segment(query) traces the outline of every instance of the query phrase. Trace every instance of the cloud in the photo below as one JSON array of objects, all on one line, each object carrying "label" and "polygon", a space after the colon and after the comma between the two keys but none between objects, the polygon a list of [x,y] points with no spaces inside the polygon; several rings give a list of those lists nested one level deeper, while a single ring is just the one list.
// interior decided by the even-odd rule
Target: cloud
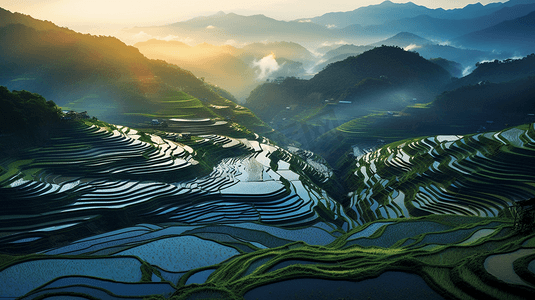
[{"label": "cloud", "polygon": [[227,40],[224,44],[225,45],[229,45],[234,46],[238,44],[238,42],[236,40],[231,39]]},{"label": "cloud", "polygon": [[272,53],[268,55],[259,60],[257,60],[253,61],[253,68],[258,68],[257,72],[256,72],[258,77],[256,78],[259,80],[264,80],[269,77],[272,73],[280,69],[281,66],[278,63],[275,58],[275,57],[274,53]]},{"label": "cloud", "polygon": [[473,66],[469,66],[465,68],[464,69],[462,73],[462,75],[463,77],[468,75],[476,68]]},{"label": "cloud", "polygon": [[213,29],[216,27],[212,25],[209,25],[205,28],[208,29]]},{"label": "cloud", "polygon": [[318,58],[322,56],[323,56],[323,54],[314,50],[315,49],[307,49],[314,57]]},{"label": "cloud", "polygon": [[230,39],[226,41],[225,42],[223,45],[229,45],[237,48],[241,48],[247,45],[245,42],[241,43],[233,39]]},{"label": "cloud", "polygon": [[309,19],[305,19],[307,20],[300,20],[297,22],[302,23],[309,23],[313,22]]},{"label": "cloud", "polygon": [[182,37],[174,35],[169,35],[164,37],[158,36],[154,36],[143,31],[140,31],[140,32],[132,36],[133,39],[133,43],[145,41],[152,39],[162,40],[167,41],[179,41],[189,45],[194,45],[195,43],[194,39],[193,39],[189,37]]},{"label": "cloud", "polygon": [[330,29],[332,28],[336,28],[338,26],[334,24],[327,24],[326,27]]},{"label": "cloud", "polygon": [[326,47],[336,45],[343,45],[350,44],[347,41],[341,40],[336,42],[331,42],[327,41],[323,42],[320,46],[322,47]]},{"label": "cloud", "polygon": [[140,31],[140,32],[134,35],[133,36],[134,39],[142,41],[148,40],[155,37],[149,34],[144,32],[145,31]]},{"label": "cloud", "polygon": [[194,39],[187,37],[183,38],[175,35],[169,35],[167,36],[162,38],[158,37],[155,37],[158,39],[168,41],[179,41],[185,43],[189,45],[193,45],[194,43]]},{"label": "cloud", "polygon": [[415,44],[411,44],[407,46],[403,49],[406,51],[410,51],[415,50],[423,47]]}]

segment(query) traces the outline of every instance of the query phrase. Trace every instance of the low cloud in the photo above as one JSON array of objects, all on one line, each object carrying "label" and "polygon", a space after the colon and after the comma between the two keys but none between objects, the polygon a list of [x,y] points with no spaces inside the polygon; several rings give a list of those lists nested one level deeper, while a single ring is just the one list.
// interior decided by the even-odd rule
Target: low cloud
[{"label": "low cloud", "polygon": [[168,35],[164,37],[151,35],[143,31],[140,31],[140,32],[132,36],[133,38],[133,43],[141,42],[153,39],[168,41],[179,41],[189,45],[194,45],[195,43],[194,39],[193,39],[189,37],[182,37],[174,35]]},{"label": "low cloud", "polygon": [[334,24],[327,24],[326,27],[330,29],[332,28],[336,28],[338,26]]},{"label": "low cloud", "polygon": [[212,25],[209,25],[205,28],[208,29],[213,29],[216,27]]},{"label": "low cloud", "polygon": [[465,68],[464,67],[462,74],[463,77],[468,75],[476,68],[473,66],[469,66]]},{"label": "low cloud", "polygon": [[415,44],[411,44],[407,46],[403,49],[406,51],[410,51],[415,50],[423,47]]},{"label": "low cloud", "polygon": [[190,45],[190,46],[194,44],[195,40],[189,37],[184,38],[174,35],[168,35],[168,36],[161,38],[157,37],[157,39],[159,39],[167,41],[179,41],[187,44]]},{"label": "low cloud", "polygon": [[257,60],[253,61],[253,68],[258,68],[257,72],[256,70],[258,80],[264,80],[270,76],[273,72],[275,72],[281,68],[281,67],[276,60],[275,57],[274,53],[272,53],[268,55],[259,60]]},{"label": "low cloud", "polygon": [[313,22],[309,19],[305,20],[300,20],[297,22],[302,23],[309,23]]},{"label": "low cloud", "polygon": [[327,41],[322,43],[320,46],[325,47],[336,45],[343,45],[350,44],[347,41],[342,40],[335,42],[331,42]]},{"label": "low cloud", "polygon": [[224,45],[229,45],[234,47],[241,48],[247,45],[247,43],[241,43],[233,39],[228,39],[230,40],[225,41]]},{"label": "low cloud", "polygon": [[144,32],[145,31],[140,31],[140,32],[132,36],[136,40],[143,41],[148,40],[154,38],[153,36],[149,34]]}]

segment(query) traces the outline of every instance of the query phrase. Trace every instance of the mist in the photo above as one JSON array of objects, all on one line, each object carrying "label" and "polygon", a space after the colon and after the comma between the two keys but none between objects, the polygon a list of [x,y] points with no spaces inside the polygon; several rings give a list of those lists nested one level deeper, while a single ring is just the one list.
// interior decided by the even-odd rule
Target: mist
[{"label": "mist", "polygon": [[278,71],[281,67],[276,60],[275,55],[276,54],[272,53],[268,55],[259,60],[254,60],[252,64],[253,64],[253,68],[258,68],[258,70],[256,70],[258,80],[264,80],[268,78],[272,73]]}]

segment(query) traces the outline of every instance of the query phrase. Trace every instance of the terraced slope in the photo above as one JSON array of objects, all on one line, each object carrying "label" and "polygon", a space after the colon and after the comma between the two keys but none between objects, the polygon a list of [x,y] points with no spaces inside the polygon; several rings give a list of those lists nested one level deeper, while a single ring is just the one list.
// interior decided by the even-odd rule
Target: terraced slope
[{"label": "terraced slope", "polygon": [[[201,135],[179,143],[172,140],[177,134],[170,133],[160,136],[147,134],[126,127],[109,125],[105,127],[68,123],[58,127],[48,145],[37,149],[22,150],[18,157],[4,158],[2,164],[6,172],[0,175],[0,202],[3,208],[0,214],[0,250],[12,253],[27,253],[67,242],[80,237],[142,223],[180,222],[194,225],[251,222],[285,226],[301,226],[315,223],[327,216],[332,216],[334,221],[349,228],[354,224],[343,214],[339,216],[331,211],[343,211],[340,205],[310,182],[300,181],[300,177],[312,172],[312,168],[303,164],[301,169],[290,170],[291,153],[287,153],[285,158],[277,157],[277,172],[272,169],[271,154],[279,150],[265,139],[253,140],[237,139],[216,135]],[[325,180],[321,174],[313,174]]]},{"label": "terraced slope", "polygon": [[[197,136],[177,142],[175,133],[148,134],[126,127],[101,123],[97,126],[67,123],[57,128],[50,144],[35,149],[22,149],[17,157],[2,157],[0,180],[0,297],[8,299],[46,299],[57,297],[76,299],[142,299],[148,297],[182,299],[216,298],[233,299],[270,299],[293,295],[297,297],[352,298],[402,299],[411,298],[440,299],[528,299],[535,291],[535,233],[516,233],[512,221],[499,212],[513,202],[530,194],[530,169],[517,161],[528,164],[532,158],[533,125],[471,136],[443,136],[399,142],[360,157],[357,173],[367,186],[353,195],[353,210],[342,207],[314,183],[328,183],[332,173],[313,153],[291,149],[287,151],[270,144],[267,139],[238,139],[214,134]],[[428,190],[419,186],[431,186],[444,181],[446,191],[455,187],[471,187],[443,200],[438,193],[434,202],[424,200]],[[392,204],[379,206],[380,195],[391,197]],[[368,223],[368,219],[398,216],[394,213],[412,218],[389,218]],[[497,183],[509,188],[502,192]],[[418,213],[430,215],[415,218]]]},{"label": "terraced slope", "polygon": [[43,251],[36,255],[14,257],[3,256],[0,262],[0,295],[5,298],[40,299],[44,297],[66,295],[89,299],[122,299],[129,296],[138,299],[151,295],[169,296],[174,295],[173,299],[196,299],[200,297],[235,299],[268,299],[289,294],[301,297],[312,294],[329,298],[358,296],[375,299],[412,297],[430,299],[528,299],[534,290],[532,265],[535,257],[535,234],[519,235],[512,228],[512,222],[506,219],[457,216],[449,215],[403,219],[391,219],[360,226],[344,233],[332,223],[320,222],[307,228],[287,229],[256,223],[220,225],[141,224],[81,239]]},{"label": "terraced slope", "polygon": [[360,183],[360,188],[353,193],[350,208],[353,212],[352,217],[363,223],[376,219],[401,217],[420,216],[430,214],[451,214],[481,216],[498,216],[501,210],[508,208],[514,201],[528,199],[535,196],[535,133],[534,123],[497,132],[490,132],[467,136],[439,136],[409,140],[388,145],[357,158],[355,175]]}]

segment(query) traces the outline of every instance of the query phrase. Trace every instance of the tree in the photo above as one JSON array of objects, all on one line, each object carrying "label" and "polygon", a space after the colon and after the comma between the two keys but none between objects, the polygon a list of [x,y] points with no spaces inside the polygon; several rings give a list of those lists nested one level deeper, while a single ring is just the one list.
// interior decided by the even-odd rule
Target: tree
[{"label": "tree", "polygon": [[514,217],[514,224],[513,228],[517,231],[523,233],[527,233],[532,232],[535,228],[535,198],[530,198],[532,199],[519,201],[515,202],[511,208],[511,211]]}]

